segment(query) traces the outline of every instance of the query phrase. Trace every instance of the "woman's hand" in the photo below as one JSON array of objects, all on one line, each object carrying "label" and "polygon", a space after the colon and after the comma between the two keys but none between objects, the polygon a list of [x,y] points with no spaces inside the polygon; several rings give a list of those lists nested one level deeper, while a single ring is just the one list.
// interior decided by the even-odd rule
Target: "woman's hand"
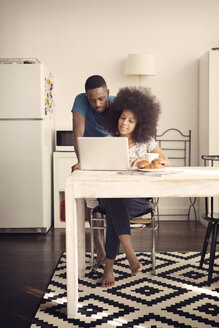
[{"label": "woman's hand", "polygon": [[79,169],[80,169],[80,163],[79,162],[77,163],[71,167],[71,174],[74,170]]},{"label": "woman's hand", "polygon": [[129,163],[130,167],[132,167],[136,166],[137,162],[141,159],[135,158],[129,158]]}]

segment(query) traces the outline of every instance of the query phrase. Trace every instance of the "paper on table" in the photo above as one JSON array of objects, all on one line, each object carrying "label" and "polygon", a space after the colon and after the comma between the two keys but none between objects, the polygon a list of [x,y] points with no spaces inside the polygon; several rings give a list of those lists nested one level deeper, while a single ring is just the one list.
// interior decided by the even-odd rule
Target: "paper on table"
[{"label": "paper on table", "polygon": [[144,175],[160,177],[164,175],[180,173],[186,171],[182,169],[172,168],[154,169],[146,169],[132,168],[128,171],[119,171],[118,174],[133,175]]}]

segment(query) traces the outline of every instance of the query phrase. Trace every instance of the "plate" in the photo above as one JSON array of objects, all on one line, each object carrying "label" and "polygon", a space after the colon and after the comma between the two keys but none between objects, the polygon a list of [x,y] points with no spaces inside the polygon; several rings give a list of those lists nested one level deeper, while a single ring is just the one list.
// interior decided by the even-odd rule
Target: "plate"
[{"label": "plate", "polygon": [[142,169],[138,168],[137,170],[144,172],[165,172],[166,171],[167,172],[168,171],[167,168],[159,169]]}]

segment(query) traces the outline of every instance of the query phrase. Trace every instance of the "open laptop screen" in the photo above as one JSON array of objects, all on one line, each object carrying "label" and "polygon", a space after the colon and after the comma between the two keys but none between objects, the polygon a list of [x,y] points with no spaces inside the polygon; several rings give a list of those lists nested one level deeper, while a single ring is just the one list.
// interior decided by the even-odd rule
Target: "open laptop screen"
[{"label": "open laptop screen", "polygon": [[80,161],[80,166],[81,170],[129,170],[128,142],[128,139],[125,137],[78,137],[78,145]]}]

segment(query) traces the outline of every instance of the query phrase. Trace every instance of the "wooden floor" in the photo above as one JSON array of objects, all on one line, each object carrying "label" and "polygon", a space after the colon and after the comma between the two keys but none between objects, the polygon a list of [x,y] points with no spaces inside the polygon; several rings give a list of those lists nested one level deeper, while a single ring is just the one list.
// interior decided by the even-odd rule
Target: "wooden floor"
[{"label": "wooden floor", "polygon": [[[0,327],[5,328],[23,328],[30,327],[31,320],[34,316],[45,290],[54,271],[56,265],[61,255],[65,249],[65,233],[64,229],[52,229],[46,234],[0,234]],[[161,221],[159,229],[157,232],[157,242],[156,251],[201,251],[205,229],[200,223],[177,221],[179,222],[167,221]],[[143,236],[141,232],[133,233],[133,240],[134,246],[137,251],[149,250],[149,238]],[[86,237],[87,250],[88,250],[89,238],[87,232]]]}]

